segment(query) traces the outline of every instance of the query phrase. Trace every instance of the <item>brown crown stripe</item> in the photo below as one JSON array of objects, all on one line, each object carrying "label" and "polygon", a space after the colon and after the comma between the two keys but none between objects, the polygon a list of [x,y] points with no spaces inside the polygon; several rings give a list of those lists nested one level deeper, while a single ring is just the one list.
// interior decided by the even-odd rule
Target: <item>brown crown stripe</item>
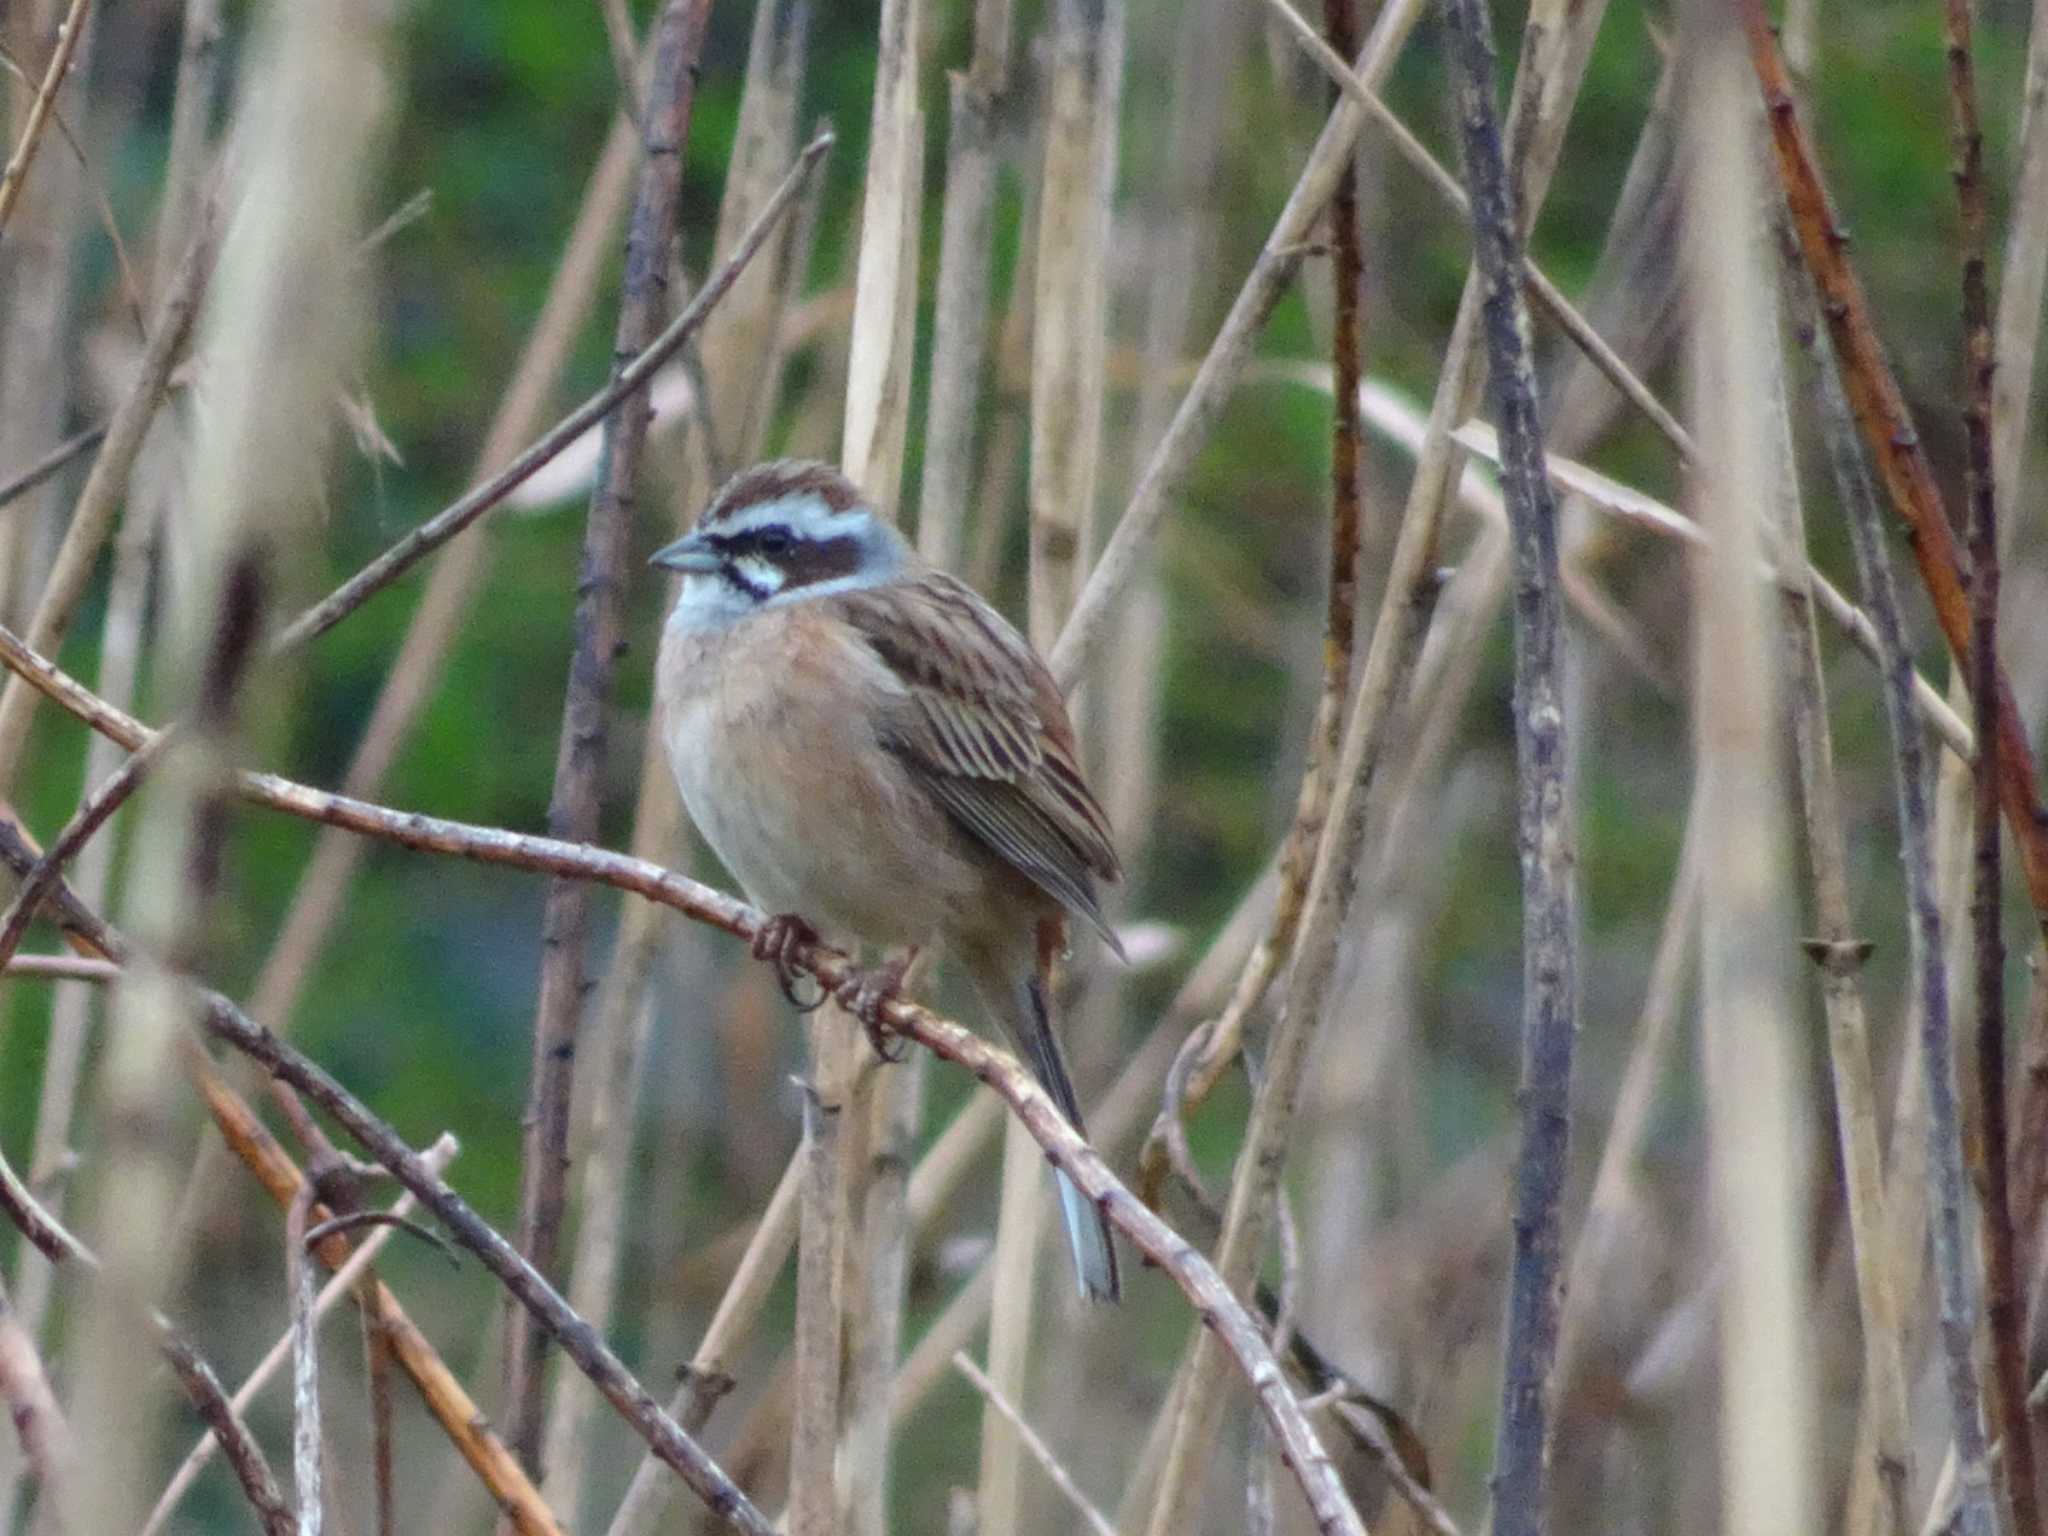
[{"label": "brown crown stripe", "polygon": [[726,483],[700,521],[706,527],[727,520],[744,509],[767,502],[803,495],[813,495],[832,512],[845,512],[865,503],[860,490],[834,467],[818,461],[776,460],[746,469]]}]

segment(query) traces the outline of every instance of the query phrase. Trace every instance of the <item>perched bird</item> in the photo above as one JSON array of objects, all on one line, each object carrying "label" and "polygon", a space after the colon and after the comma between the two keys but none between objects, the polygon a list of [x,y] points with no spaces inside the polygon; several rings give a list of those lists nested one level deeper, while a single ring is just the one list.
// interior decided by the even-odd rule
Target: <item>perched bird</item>
[{"label": "perched bird", "polygon": [[[1122,950],[1098,903],[1095,881],[1121,878],[1105,815],[1082,778],[1072,727],[1055,681],[1021,635],[970,587],[924,562],[842,473],[820,462],[776,461],[742,471],[720,491],[691,532],[652,557],[684,578],[659,648],[656,681],[660,726],[682,799],[701,835],[770,920],[754,943],[761,958],[780,958],[818,932],[898,951],[938,942],[956,960],[1061,1111],[1080,1130],[1081,1111],[1052,1022],[1048,969],[1065,947],[1067,913],[1084,918],[1121,957]],[[1119,1297],[1117,1261],[1104,1215],[1062,1173],[1058,1186],[1082,1295],[1101,1301]],[[868,1012],[900,985],[908,954],[863,976],[856,1010]]]}]

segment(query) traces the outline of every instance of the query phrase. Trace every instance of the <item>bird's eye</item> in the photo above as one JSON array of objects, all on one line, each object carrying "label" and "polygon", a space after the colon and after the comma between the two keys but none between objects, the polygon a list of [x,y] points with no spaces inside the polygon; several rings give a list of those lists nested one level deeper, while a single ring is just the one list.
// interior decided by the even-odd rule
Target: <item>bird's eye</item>
[{"label": "bird's eye", "polygon": [[778,528],[770,528],[760,532],[757,538],[757,546],[760,553],[771,558],[779,558],[787,555],[792,547],[792,537],[788,531]]}]

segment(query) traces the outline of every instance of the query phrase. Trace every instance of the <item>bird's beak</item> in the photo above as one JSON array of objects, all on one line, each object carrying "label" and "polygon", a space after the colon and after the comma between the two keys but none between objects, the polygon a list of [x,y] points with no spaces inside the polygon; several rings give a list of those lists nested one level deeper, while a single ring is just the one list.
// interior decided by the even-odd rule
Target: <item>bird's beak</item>
[{"label": "bird's beak", "polygon": [[720,557],[695,532],[677,540],[657,551],[650,558],[650,564],[685,574],[712,574],[720,568]]}]

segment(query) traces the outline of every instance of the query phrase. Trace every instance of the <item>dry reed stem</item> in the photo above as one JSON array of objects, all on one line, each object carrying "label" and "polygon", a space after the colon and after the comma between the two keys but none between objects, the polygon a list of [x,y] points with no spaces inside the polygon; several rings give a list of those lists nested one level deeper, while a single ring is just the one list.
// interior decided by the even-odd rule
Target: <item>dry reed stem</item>
[{"label": "dry reed stem", "polygon": [[[1332,505],[1321,680],[1295,813],[1281,847],[1279,896],[1270,930],[1256,948],[1223,1012],[1191,1034],[1186,1049],[1197,1051],[1181,1102],[1182,1117],[1204,1102],[1240,1050],[1244,1028],[1293,954],[1306,902],[1310,875],[1325,829],[1340,746],[1355,634],[1361,493],[1357,412],[1340,406],[1333,411]],[[1333,316],[1333,400],[1354,401],[1361,380],[1360,343],[1363,259],[1358,218],[1355,156],[1349,157],[1331,197]],[[1282,0],[1276,0],[1276,10],[1334,60],[1343,79],[1369,103],[1377,101],[1345,62],[1359,47],[1347,0],[1326,0],[1324,21],[1332,36],[1327,44]],[[1143,1160],[1155,1163],[1159,1154],[1149,1142]],[[1166,1132],[1164,1126],[1154,1129],[1155,1143]]]},{"label": "dry reed stem", "polygon": [[[956,1350],[951,1357],[952,1366],[968,1380],[989,1406],[1008,1420],[1023,1446],[1075,1513],[1095,1536],[1115,1536],[1115,1527],[1088,1499],[1039,1433],[1026,1422],[1019,1409],[999,1392],[994,1383],[962,1350]],[[985,1522],[978,1522],[977,1529],[985,1528]]]},{"label": "dry reed stem", "polygon": [[[576,594],[572,649],[549,811],[549,827],[569,840],[586,841],[597,834],[608,742],[607,711],[623,634],[627,557],[637,506],[639,469],[652,407],[645,392],[634,392],[604,422],[598,479],[589,503]],[[591,891],[582,882],[554,881],[548,887],[543,913],[529,1087],[522,1148],[519,1247],[542,1276],[556,1276],[565,1210],[575,1052],[582,1025],[585,948]],[[614,341],[613,381],[660,333],[676,231],[681,172],[711,0],[668,0],[654,25],[654,58],[646,99],[644,158],[627,235],[622,293]],[[537,1472],[545,1433],[545,1332],[538,1321],[512,1309],[508,1314],[501,1406],[515,1455]]]},{"label": "dry reed stem", "polygon": [[[2002,260],[1994,342],[1995,369],[1992,381],[1992,477],[1995,484],[2016,487],[2023,483],[2028,441],[2028,424],[2044,290],[2048,283],[2048,0],[2035,0],[2029,37],[2020,126],[2019,165],[2012,191],[2006,246]],[[2018,519],[2006,518],[2000,537],[2009,543]]]},{"label": "dry reed stem", "polygon": [[966,515],[974,481],[974,449],[989,331],[988,303],[993,255],[993,219],[997,172],[996,121],[1009,90],[1011,0],[976,0],[973,55],[969,69],[950,74],[947,151],[918,532],[919,551],[942,570],[959,571],[963,554]]},{"label": "dry reed stem", "polygon": [[[1859,280],[1847,257],[1847,238],[1833,219],[1810,138],[1799,116],[1782,61],[1759,0],[1740,0],[1740,12],[1771,129],[1779,178],[1805,262],[1817,288],[1847,397],[1868,453],[1894,510],[1912,533],[1911,546],[1935,613],[1953,656],[1967,657],[1971,625],[1961,555],[1938,487],[1885,356]],[[2001,668],[1994,693],[2000,801],[2019,851],[2030,898],[2037,916],[2048,917],[2048,823],[2036,786],[2033,759],[2011,690]]]},{"label": "dry reed stem", "polygon": [[[1979,1232],[1990,1355],[1986,1379],[1988,1416],[2002,1439],[2002,1463],[2013,1536],[2041,1536],[2041,1520],[2033,1441],[2027,1409],[2023,1325],[2010,1192],[2000,813],[1997,776],[1989,753],[1973,764],[1973,878],[1970,917],[1975,949],[1977,1125],[1968,1150],[1980,1202]],[[1960,218],[1958,249],[1962,289],[1965,455],[1970,618],[1967,674],[1976,734],[1983,740],[1996,734],[2000,550],[1993,440],[1994,353],[1986,263],[1986,195],[1968,0],[1945,0],[1943,9],[1952,123],[1953,168]]]},{"label": "dry reed stem", "polygon": [[0,1407],[4,1407],[19,1445],[20,1457],[18,1464],[7,1449],[0,1449],[0,1460],[10,1468],[5,1484],[11,1500],[17,1477],[23,1470],[38,1485],[38,1499],[55,1514],[51,1523],[61,1529],[68,1525],[72,1494],[70,1483],[77,1470],[76,1447],[31,1332],[27,1329],[9,1299],[4,1284],[0,1284]]},{"label": "dry reed stem", "polygon": [[[1949,1021],[1948,960],[1943,948],[1943,913],[1937,894],[1921,744],[1911,722],[1910,652],[1874,495],[1853,435],[1868,423],[1855,407],[1851,367],[1833,365],[1831,335],[1840,328],[1831,312],[1825,329],[1813,332],[1830,458],[1848,522],[1864,597],[1880,641],[1906,889],[1913,997],[1919,1028],[1918,1084],[1925,1096],[1927,1171],[1922,1180],[1904,1178],[1903,1118],[1895,1116],[1894,1161],[1901,1184],[1924,1191],[1910,1217],[1911,1247],[1901,1246],[1897,1259],[1918,1274],[1926,1198],[1931,1194],[1934,1262],[1940,1295],[1939,1314],[1952,1429],[1962,1461],[1966,1533],[1988,1533],[1994,1526],[1971,1350],[1974,1308],[1963,1229],[1966,1189]],[[1910,1316],[1918,1287],[1900,1285],[1901,1316]],[[1896,1190],[1890,1203],[1895,1223],[1902,1221]],[[1829,290],[1816,279],[1824,310]],[[1782,130],[1784,114],[1773,114],[1774,126]]]},{"label": "dry reed stem", "polygon": [[[901,1322],[901,1302],[887,1278],[901,1266],[907,1238],[899,1208],[874,1191],[875,1138],[911,1085],[902,1074],[876,1071],[863,1031],[834,1003],[811,1020],[811,1092],[821,1097],[834,1169],[829,1200],[807,1181],[801,1215],[799,1298],[788,1519],[794,1532],[878,1536],[883,1528],[888,1476],[885,1391]],[[914,354],[924,132],[917,83],[925,0],[884,0],[880,15],[840,445],[840,467],[886,517],[896,519],[900,505]],[[871,1226],[864,1219],[873,1191],[886,1201]],[[831,1284],[810,1284],[814,1265],[823,1265]]]},{"label": "dry reed stem", "polygon": [[[409,1215],[417,1201],[410,1191],[402,1193],[389,1212],[393,1222],[377,1226],[333,1273],[314,1301],[314,1319],[324,1318],[346,1294],[351,1294],[381,1251],[401,1228],[395,1222]],[[212,1459],[218,1442],[204,1435],[193,1446],[160,1495],[138,1536],[156,1536],[166,1525],[183,1496]],[[235,1390],[229,1403],[237,1414],[244,1413],[292,1352],[293,1334],[288,1330]],[[454,1138],[445,1134],[422,1154],[423,1161],[438,1174],[444,1172],[459,1148]],[[381,1323],[375,1324],[379,1338],[389,1338],[389,1331]]]},{"label": "dry reed stem", "polygon": [[1545,469],[1527,311],[1522,292],[1522,243],[1495,99],[1495,67],[1489,19],[1482,0],[1446,0],[1465,170],[1473,211],[1475,265],[1483,281],[1488,370],[1500,426],[1503,474],[1515,564],[1515,704],[1523,910],[1521,1124],[1502,1392],[1493,1471],[1494,1528],[1505,1536],[1540,1536],[1546,1522],[1550,1387],[1558,1334],[1562,1191],[1568,1169],[1570,1076],[1577,1007],[1576,859],[1565,777],[1566,707],[1562,675],[1557,509]]},{"label": "dry reed stem", "polygon": [[[1366,110],[1348,98],[1334,110],[1164,435],[1154,450],[1048,657],[1054,676],[1069,690],[1076,683],[1106,628],[1106,620],[1137,571],[1151,539],[1252,354],[1256,336],[1298,270],[1313,229],[1348,164],[1366,119]],[[1370,84],[1382,84],[1422,7],[1422,0],[1395,0],[1383,9],[1357,70]]]},{"label": "dry reed stem", "polygon": [[1907,1492],[1912,1482],[1910,1427],[1898,1298],[1891,1282],[1883,1162],[1870,1036],[1860,975],[1872,945],[1857,936],[1851,899],[1843,808],[1836,778],[1826,685],[1811,589],[1798,580],[1807,544],[1775,301],[1758,297],[1757,340],[1763,349],[1769,407],[1768,483],[1778,488],[1761,539],[1781,573],[1780,646],[1797,763],[1795,813],[1806,849],[1816,933],[1803,947],[1820,974],[1842,1175],[1862,1336],[1865,1394],[1872,1407],[1870,1465],[1883,1495],[1883,1532],[1904,1536],[1908,1528]]},{"label": "dry reed stem", "polygon": [[[239,692],[256,656],[281,552],[293,546],[320,471],[337,383],[346,374],[353,331],[349,254],[388,96],[382,66],[381,15],[281,13],[259,30],[237,123],[249,146],[235,177],[243,212],[223,240],[219,270],[238,302],[211,315],[200,351],[210,388],[191,459],[193,521],[175,548],[180,566],[165,649],[174,689],[193,701],[193,723],[142,824],[130,894],[135,920],[167,960],[136,965],[114,996],[108,1048],[97,1070],[111,1176],[99,1187],[96,1211],[109,1291],[148,1300],[170,1288],[185,1254],[160,1229],[176,1198],[172,1058],[195,1001],[180,975],[209,945],[229,826],[227,768],[234,755]],[[80,1519],[88,1530],[130,1530],[147,1510],[149,1393],[137,1391],[132,1372],[139,1340],[133,1308],[94,1299],[76,1336],[77,1412],[97,1474],[83,1489]],[[151,398],[159,397],[184,324],[165,314],[124,412],[138,444]],[[65,543],[90,566],[127,479],[114,430],[95,470],[108,506],[99,528],[86,528],[86,495]],[[37,618],[58,633],[67,621],[61,559]],[[182,273],[165,308],[203,291],[202,277]],[[210,267],[211,241],[204,229],[192,240],[192,273]]]},{"label": "dry reed stem", "polygon": [[67,74],[86,22],[91,0],[71,0],[57,34],[50,59],[30,105],[23,131],[0,176],[0,233],[3,233],[20,197],[24,181],[52,117],[56,98]]},{"label": "dry reed stem", "polygon": [[[219,211],[217,200],[210,199],[197,216],[197,230],[159,304],[134,382],[109,421],[108,433],[78,498],[53,567],[25,632],[40,651],[54,651],[68,630],[91,579],[149,427],[166,392],[171,372],[191,333],[211,277]],[[34,701],[11,684],[0,692],[0,790],[12,784],[25,749]]]},{"label": "dry reed stem", "polygon": [[[1358,1532],[1360,1525],[1255,1323],[1202,1257],[1130,1193],[1011,1056],[922,1008],[899,1000],[881,1010],[883,1023],[990,1085],[1028,1125],[1048,1155],[1134,1244],[1166,1272],[1249,1379],[1322,1531]],[[313,1063],[220,997],[208,996],[204,1026],[324,1107],[434,1212],[527,1305],[559,1328],[563,1347],[617,1408],[689,1479],[708,1476],[701,1455],[543,1280],[446,1185],[432,1176],[402,1141]],[[553,874],[571,874],[644,896],[741,938],[751,938],[762,918],[747,905],[670,871],[608,850],[392,810],[261,774],[244,773],[236,781],[240,794],[256,803],[409,847]],[[0,663],[26,677],[52,701],[134,749],[154,734],[123,712],[113,710],[0,626]],[[822,946],[795,957],[799,968],[834,990],[853,974],[849,960]],[[734,1508],[721,1492],[706,1499],[721,1513]]]},{"label": "dry reed stem", "polygon": [[[1033,244],[1027,485],[1028,635],[1041,653],[1053,644],[1093,557],[1100,469],[1107,311],[1105,285],[1123,81],[1125,10],[1122,0],[1057,0],[1048,19],[1050,49],[1036,223],[1026,236]],[[994,1283],[986,1358],[996,1394],[1013,1404],[1027,1401],[1030,1364],[1041,1353],[1032,1340],[1046,1190],[1038,1146],[1016,1121],[1005,1124],[993,1265]],[[1026,1524],[1021,1472],[1027,1449],[1024,1437],[991,1398],[983,1402],[977,1495],[977,1529],[986,1536],[1015,1536]]]},{"label": "dry reed stem", "polygon": [[312,1259],[305,1249],[310,1213],[316,1201],[315,1185],[309,1180],[290,1201],[285,1222],[286,1282],[289,1301],[292,1368],[292,1440],[294,1480],[299,1536],[322,1536],[325,1503],[322,1481],[323,1437],[319,1384],[318,1348],[315,1327],[316,1284]]},{"label": "dry reed stem", "polygon": [[1701,816],[1717,843],[1703,870],[1701,972],[1713,1232],[1726,1264],[1720,1299],[1721,1503],[1731,1530],[1800,1533],[1811,1529],[1811,1392],[1802,1322],[1806,1310],[1805,1137],[1794,1084],[1803,1080],[1782,1000],[1792,992],[1786,944],[1785,809],[1774,756],[1778,714],[1765,608],[1751,575],[1764,544],[1760,521],[1771,477],[1765,323],[1756,295],[1769,292],[1760,267],[1762,237],[1750,168],[1755,158],[1737,35],[1731,22],[1709,3],[1688,12],[1684,42],[1696,64],[1687,92],[1686,257],[1692,294],[1691,389],[1705,450],[1695,486],[1715,541],[1696,567],[1695,719]]},{"label": "dry reed stem", "polygon": [[[188,0],[173,106],[173,128],[157,234],[159,288],[168,292],[175,283],[175,256],[187,247],[200,207],[205,154],[204,117],[214,95],[215,51],[206,41],[218,35],[217,0]],[[156,529],[171,477],[166,475],[142,504],[129,512],[116,539],[99,649],[98,688],[123,706],[132,700],[140,660]],[[90,988],[60,987],[54,999],[41,1076],[30,1160],[30,1178],[43,1181],[68,1155],[77,1096],[85,1070]],[[28,1264],[20,1277],[19,1313],[24,1327],[39,1334],[53,1293],[54,1270],[40,1262]],[[87,848],[78,867],[79,886],[91,902],[104,902],[111,879],[114,841],[110,836]],[[120,748],[97,736],[87,748],[84,783],[88,792],[119,767]],[[12,1507],[12,1480],[0,1475],[0,1509]],[[61,1215],[64,1190],[54,1189],[52,1202]]]},{"label": "dry reed stem", "polygon": [[[737,1268],[685,1370],[672,1413],[688,1433],[700,1433],[720,1397],[733,1385],[732,1369],[797,1238],[798,1210],[808,1153],[800,1146],[763,1211]],[[658,1460],[650,1455],[642,1460],[608,1528],[606,1536],[646,1536],[664,1512],[673,1486]]]}]

